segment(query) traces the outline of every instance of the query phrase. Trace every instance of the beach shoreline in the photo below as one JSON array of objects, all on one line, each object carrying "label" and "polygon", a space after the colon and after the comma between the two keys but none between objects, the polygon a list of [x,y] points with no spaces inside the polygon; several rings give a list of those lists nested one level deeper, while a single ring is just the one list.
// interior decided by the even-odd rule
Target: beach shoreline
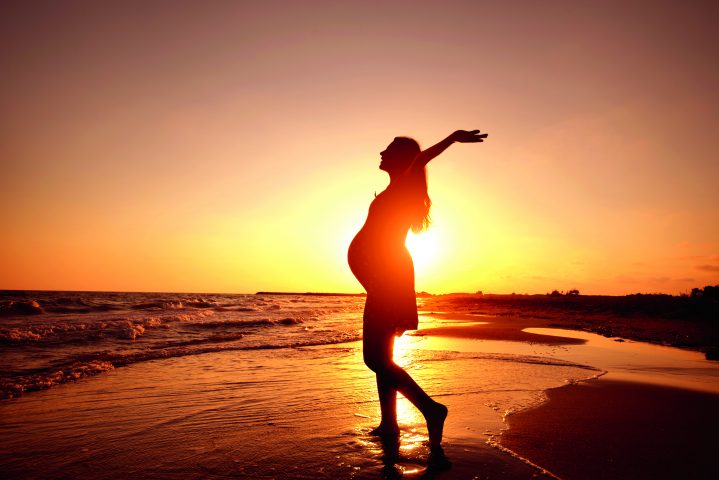
[{"label": "beach shoreline", "polygon": [[602,296],[594,295],[515,295],[479,294],[449,294],[445,295],[428,295],[420,298],[420,307],[426,314],[438,316],[449,315],[459,318],[463,315],[476,316],[487,316],[505,320],[504,325],[511,329],[513,325],[570,329],[594,333],[607,337],[615,337],[703,352],[709,360],[719,360],[719,325],[715,319],[719,317],[719,301],[711,299],[657,295]]},{"label": "beach shoreline", "polygon": [[[714,478],[719,474],[719,465],[714,458],[714,439],[719,427],[719,419],[714,412],[719,402],[719,389],[700,383],[685,382],[680,378],[648,376],[634,372],[628,373],[605,366],[603,374],[546,390],[546,399],[535,406],[505,415],[506,427],[499,437],[490,439],[490,443],[561,478],[601,479]],[[583,331],[573,322],[558,323],[553,319],[550,328],[544,328],[546,319],[536,318],[467,314],[429,313],[431,317],[457,321],[457,326],[448,325],[421,330],[413,334],[464,339],[538,343],[548,347],[560,345],[583,345],[581,338],[563,337],[571,334],[568,329]],[[609,340],[622,344],[628,340],[617,337]],[[716,363],[704,360],[706,364],[716,367]],[[647,346],[655,351],[664,347]],[[553,329],[554,335],[542,334]]]}]

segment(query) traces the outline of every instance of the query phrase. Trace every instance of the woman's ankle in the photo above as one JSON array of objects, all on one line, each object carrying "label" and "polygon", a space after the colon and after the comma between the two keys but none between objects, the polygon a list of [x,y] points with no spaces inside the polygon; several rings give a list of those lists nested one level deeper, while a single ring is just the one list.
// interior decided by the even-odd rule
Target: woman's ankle
[{"label": "woman's ankle", "polygon": [[371,435],[380,436],[395,436],[399,435],[400,431],[399,427],[397,423],[387,422],[382,421],[377,427],[370,432]]}]

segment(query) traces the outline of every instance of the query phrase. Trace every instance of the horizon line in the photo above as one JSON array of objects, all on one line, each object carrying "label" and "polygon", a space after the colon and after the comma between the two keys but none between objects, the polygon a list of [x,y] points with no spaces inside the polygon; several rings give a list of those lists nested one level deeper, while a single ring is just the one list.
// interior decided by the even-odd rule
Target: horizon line
[{"label": "horizon line", "polygon": [[[279,291],[233,292],[220,292],[156,291],[111,290],[75,290],[53,289],[0,289],[0,295],[15,292],[52,292],[85,293],[158,294],[216,295],[273,295],[304,296],[345,296],[366,297],[366,292],[319,292],[307,291],[303,292]],[[415,293],[419,297],[461,295],[484,296],[552,296],[552,292],[540,293],[485,293],[481,291],[470,292],[431,293],[424,291]],[[586,294],[578,293],[574,295],[558,291],[554,296],[583,296],[618,297],[640,295],[664,295],[681,297],[687,293],[673,294],[662,292],[640,292],[621,294]]]}]

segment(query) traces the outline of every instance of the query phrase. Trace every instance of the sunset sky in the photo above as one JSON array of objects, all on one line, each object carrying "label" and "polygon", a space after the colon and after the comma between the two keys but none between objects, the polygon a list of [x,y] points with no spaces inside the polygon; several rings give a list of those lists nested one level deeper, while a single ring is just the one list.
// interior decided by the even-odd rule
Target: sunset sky
[{"label": "sunset sky", "polygon": [[437,293],[464,291],[541,293],[575,288],[586,294],[677,293],[719,282],[719,2],[704,1],[576,1],[428,2],[263,1],[259,2],[4,2],[0,10],[0,156],[2,164],[0,179],[0,288],[251,293],[260,290],[361,292],[346,263],[346,247],[365,219],[369,202],[387,185],[387,175],[378,169],[379,153],[397,135],[413,136],[426,148],[457,129],[479,129],[490,134],[487,143],[455,145],[428,166],[433,225],[411,245],[417,263],[417,289]]}]

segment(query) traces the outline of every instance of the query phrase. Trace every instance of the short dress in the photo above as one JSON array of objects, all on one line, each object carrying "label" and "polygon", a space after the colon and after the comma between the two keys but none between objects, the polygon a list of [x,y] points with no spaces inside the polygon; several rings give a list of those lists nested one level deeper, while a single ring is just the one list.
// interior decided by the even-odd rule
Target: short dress
[{"label": "short dress", "polygon": [[418,329],[418,318],[414,280],[414,269],[412,259],[404,243],[412,221],[412,203],[417,199],[411,186],[405,181],[392,185],[375,197],[370,206],[367,219],[364,225],[351,242],[348,253],[348,263],[353,273],[365,289],[367,293],[363,319],[365,329],[374,328],[393,330],[398,335],[407,330]]}]

